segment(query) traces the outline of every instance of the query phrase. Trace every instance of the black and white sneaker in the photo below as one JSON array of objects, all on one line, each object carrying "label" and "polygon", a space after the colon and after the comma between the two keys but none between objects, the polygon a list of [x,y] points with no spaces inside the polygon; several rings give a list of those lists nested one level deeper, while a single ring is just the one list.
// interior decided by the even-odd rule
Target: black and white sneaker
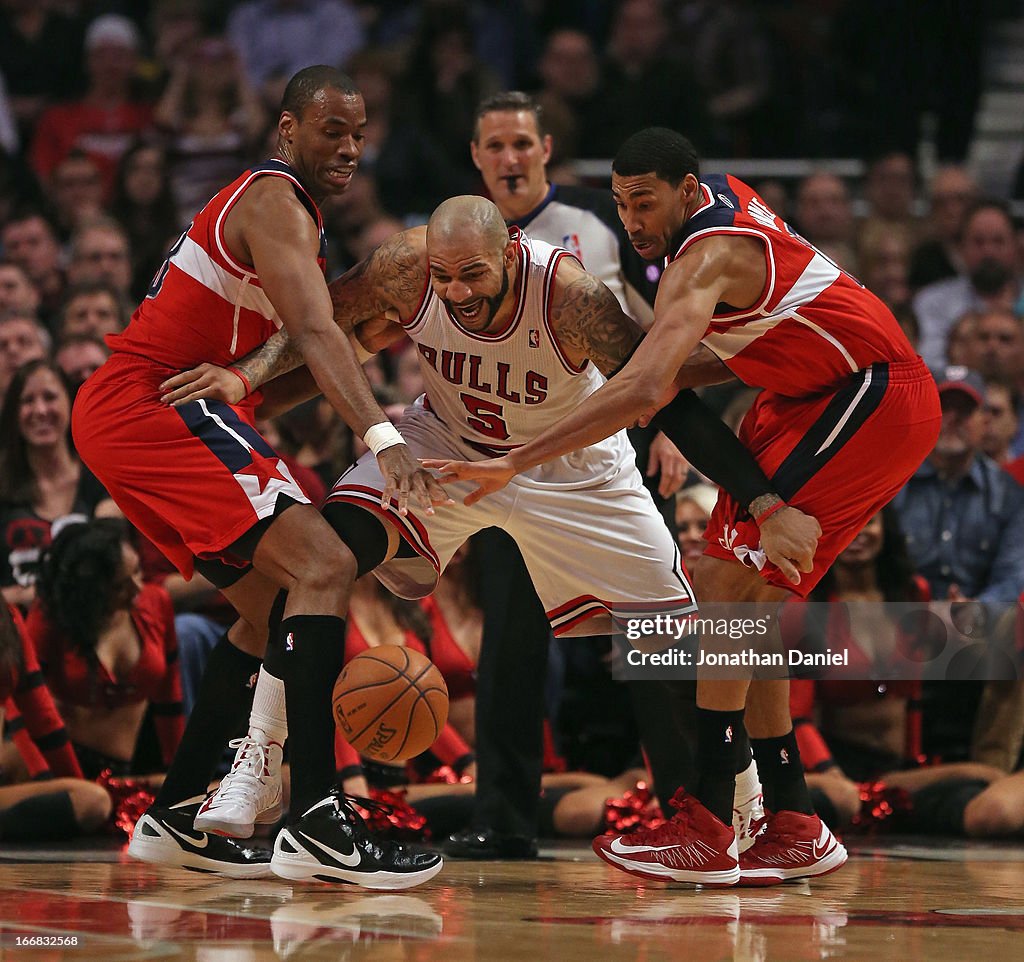
[{"label": "black and white sneaker", "polygon": [[387,807],[368,799],[333,793],[314,805],[297,820],[284,828],[276,839],[271,867],[275,875],[285,879],[351,883],[370,889],[399,890],[413,887],[429,880],[441,870],[444,860],[435,852],[417,851],[389,840],[377,840],[371,835],[353,802],[366,809]]},{"label": "black and white sneaker", "polygon": [[246,842],[194,830],[193,821],[204,796],[199,796],[169,807],[152,806],[141,816],[134,829],[127,853],[135,859],[152,864],[189,869],[239,879],[271,877],[271,852]]}]

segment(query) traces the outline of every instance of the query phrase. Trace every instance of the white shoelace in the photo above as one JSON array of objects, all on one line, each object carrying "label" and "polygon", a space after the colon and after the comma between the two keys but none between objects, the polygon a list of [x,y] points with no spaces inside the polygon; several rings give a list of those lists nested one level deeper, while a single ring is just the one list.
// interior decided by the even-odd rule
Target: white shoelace
[{"label": "white shoelace", "polygon": [[252,782],[256,783],[257,790],[266,787],[270,783],[264,781],[264,772],[269,770],[269,758],[266,745],[248,737],[231,740],[228,747],[238,749],[244,749],[236,758],[231,770],[222,781],[218,794],[222,799],[240,795],[250,799],[253,787]]}]

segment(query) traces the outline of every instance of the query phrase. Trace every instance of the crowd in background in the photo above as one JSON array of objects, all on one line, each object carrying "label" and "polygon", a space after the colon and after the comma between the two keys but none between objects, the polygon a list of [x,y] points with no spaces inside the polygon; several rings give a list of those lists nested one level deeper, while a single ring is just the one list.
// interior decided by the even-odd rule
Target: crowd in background
[{"label": "crowd in background", "polygon": [[[53,773],[71,778],[158,769],[170,756],[208,651],[231,612],[201,577],[185,582],[157,552],[119,526],[116,507],[77,458],[67,432],[75,391],[109,353],[102,336],[122,329],[177,236],[209,197],[273,148],[280,95],[287,77],[310,62],[344,66],[364,95],[368,119],[365,153],[350,191],[324,204],[331,277],[354,264],[397,229],[420,222],[448,195],[483,191],[469,151],[478,103],[502,89],[529,89],[541,103],[555,150],[547,172],[555,182],[572,183],[577,158],[606,158],[635,129],[654,124],[677,127],[713,158],[857,157],[867,166],[859,184],[820,170],[796,182],[763,178],[753,184],[776,213],[888,304],[940,381],[945,422],[936,450],[882,519],[844,554],[822,598],[1017,602],[1024,590],[1024,250],[1024,235],[1003,198],[989,198],[964,164],[981,84],[981,52],[988,18],[1013,12],[1014,3],[949,4],[925,19],[912,2],[577,0],[563,3],[438,0],[284,0],[111,2],[0,0],[0,583],[12,627],[0,630],[0,685],[8,737],[19,733],[19,704],[44,676],[67,732],[48,714],[42,741],[73,743],[78,762],[59,756]],[[929,691],[877,685],[874,693],[796,687],[793,715],[814,733],[821,798],[841,821],[856,814],[858,783],[935,759],[968,766],[954,773],[979,796],[1020,767],[1024,709],[1018,688],[966,683]],[[635,730],[598,645],[563,644],[552,672],[551,765],[613,778],[639,763]],[[311,402],[261,427],[315,502],[361,451],[327,402]],[[444,628],[472,663],[482,630],[463,565],[437,599],[411,613],[368,590],[356,596],[353,617],[370,645],[412,635],[429,651],[437,605],[447,609]],[[366,365],[390,417],[422,392],[415,352],[399,346]],[[958,827],[976,835],[1019,830],[1024,826],[1024,787],[1012,782]],[[715,492],[694,475],[674,507],[681,550],[692,565]],[[10,742],[0,755],[0,787],[45,772],[46,761],[18,762]],[[462,706],[461,750],[445,760],[456,776],[472,777],[472,712]],[[923,181],[917,163],[922,118],[930,114],[940,163]],[[93,828],[106,814],[94,794],[79,792],[74,825]],[[738,418],[750,397],[732,388],[707,394],[727,419]],[[1010,721],[1002,743],[981,748],[994,717]],[[124,654],[129,623],[142,640],[141,652]]]}]

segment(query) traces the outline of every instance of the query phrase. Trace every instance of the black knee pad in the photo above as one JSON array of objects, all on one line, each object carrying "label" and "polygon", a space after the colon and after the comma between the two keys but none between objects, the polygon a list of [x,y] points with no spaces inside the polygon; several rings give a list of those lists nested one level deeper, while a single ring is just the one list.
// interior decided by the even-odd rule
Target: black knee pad
[{"label": "black knee pad", "polygon": [[[384,561],[387,552],[388,534],[384,522],[371,511],[346,502],[331,502],[323,506],[322,514],[339,537],[352,552],[357,560],[358,577],[372,571]],[[402,539],[396,557],[411,557],[414,553]]]}]

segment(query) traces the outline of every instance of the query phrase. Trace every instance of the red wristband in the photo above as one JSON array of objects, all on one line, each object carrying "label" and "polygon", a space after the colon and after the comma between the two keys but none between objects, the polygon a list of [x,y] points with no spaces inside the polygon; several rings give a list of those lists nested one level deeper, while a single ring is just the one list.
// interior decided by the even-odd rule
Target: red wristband
[{"label": "red wristband", "polygon": [[251,384],[245,375],[235,368],[229,366],[227,370],[237,376],[242,382],[246,389],[246,395],[251,394],[253,390]]},{"label": "red wristband", "polygon": [[767,519],[780,509],[788,506],[785,502],[780,500],[768,508],[754,519],[756,524],[760,527],[766,519]]}]

